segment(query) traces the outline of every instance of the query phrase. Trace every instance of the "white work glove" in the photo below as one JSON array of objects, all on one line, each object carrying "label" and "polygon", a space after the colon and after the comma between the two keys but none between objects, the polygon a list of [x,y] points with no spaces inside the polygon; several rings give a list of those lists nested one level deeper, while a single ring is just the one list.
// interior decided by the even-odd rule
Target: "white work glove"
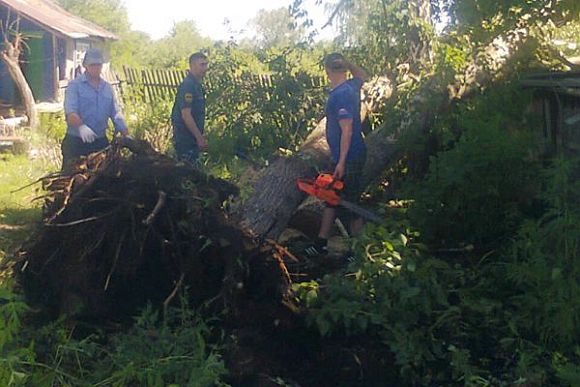
[{"label": "white work glove", "polygon": [[96,133],[89,127],[87,125],[83,124],[84,125],[79,126],[78,131],[79,129],[79,133],[81,140],[85,143],[92,143],[97,137]]}]

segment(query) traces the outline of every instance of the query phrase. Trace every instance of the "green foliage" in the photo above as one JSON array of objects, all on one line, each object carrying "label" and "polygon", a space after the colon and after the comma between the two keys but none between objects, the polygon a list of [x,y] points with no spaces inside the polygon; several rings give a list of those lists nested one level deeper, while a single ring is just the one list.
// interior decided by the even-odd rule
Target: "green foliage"
[{"label": "green foliage", "polygon": [[577,280],[580,276],[580,211],[578,207],[580,200],[580,183],[577,178],[580,174],[580,160],[572,160],[557,159],[552,167],[547,170],[545,179],[546,185],[543,198],[549,207],[540,220],[527,222],[521,229],[506,266],[498,269],[506,272],[513,294],[511,298],[513,307],[517,312],[513,319],[514,328],[523,337],[533,338],[548,348],[565,348],[572,349],[580,340],[580,303],[580,285]]},{"label": "green foliage", "polygon": [[576,17],[580,11],[580,7],[577,1],[571,0],[559,0],[555,1],[543,0],[536,1],[520,0],[511,0],[499,2],[487,0],[464,0],[460,1],[450,0],[444,0],[447,6],[446,11],[451,23],[461,31],[468,33],[474,41],[485,41],[498,34],[514,28],[517,24],[521,28],[524,22],[528,26],[554,23],[559,24],[563,21]]},{"label": "green foliage", "polygon": [[8,345],[15,340],[15,338],[21,326],[20,317],[23,312],[27,310],[27,308],[23,301],[16,296],[12,292],[8,290],[7,284],[3,283],[0,289],[0,331],[2,334],[0,337],[0,350],[5,350]]},{"label": "green foliage", "polygon": [[33,361],[34,357],[32,346],[21,346],[18,339],[21,329],[21,320],[23,315],[28,309],[26,305],[21,298],[17,296],[10,290],[11,286],[4,281],[0,281],[0,385],[7,386],[19,386],[24,384],[27,378],[26,374],[22,368],[22,364]]},{"label": "green foliage", "polygon": [[568,58],[573,57],[580,56],[580,17],[577,18],[566,25],[556,30],[551,34],[552,42],[556,47],[555,48],[563,52]]},{"label": "green foliage", "polygon": [[145,65],[157,68],[189,68],[187,60],[191,54],[202,49],[210,45],[210,40],[201,36],[195,23],[191,20],[184,20],[175,23],[168,35],[151,43],[148,48],[149,56],[145,63],[141,63],[141,66]]},{"label": "green foliage", "polygon": [[[23,210],[32,208],[30,200],[34,197],[35,193],[33,187],[28,187],[21,189],[24,186],[35,181],[44,174],[42,162],[31,162],[24,156],[3,155],[0,161],[0,180],[3,184],[0,184],[0,222],[16,224],[17,219],[6,219],[8,210],[13,209]],[[20,220],[31,220],[28,218]]]},{"label": "green foliage", "polygon": [[112,43],[111,46],[111,60],[113,68],[118,71],[122,69],[122,66],[137,67],[145,65],[157,60],[157,52],[151,48],[154,46],[149,35],[143,32],[131,30],[121,36],[120,40]]},{"label": "green foliage", "polygon": [[95,378],[101,385],[124,386],[128,385],[157,386],[161,387],[169,385],[206,386],[222,385],[219,379],[226,374],[223,362],[217,354],[205,342],[211,330],[187,308],[171,312],[166,321],[160,323],[158,314],[147,308],[136,321],[136,323],[128,333],[115,336],[111,341],[112,348],[95,366]]},{"label": "green foliage", "polygon": [[170,96],[158,97],[154,103],[148,102],[144,90],[139,90],[136,86],[135,88],[127,89],[124,95],[125,114],[131,134],[136,138],[146,140],[158,151],[165,153],[169,150],[171,145],[172,131],[170,116],[173,100]]},{"label": "green foliage", "polygon": [[571,361],[561,354],[557,352],[554,356],[553,364],[557,374],[557,376],[561,381],[563,385],[571,386],[575,386],[580,385],[580,347],[577,347],[575,351],[576,362]]},{"label": "green foliage", "polygon": [[362,237],[357,240],[359,263],[349,266],[349,276],[333,275],[294,288],[308,310],[308,321],[319,329],[321,335],[369,335],[381,341],[394,354],[401,377],[400,384],[490,386],[537,385],[548,386],[577,385],[579,365],[580,287],[578,283],[580,224],[578,204],[580,197],[580,159],[570,160],[563,159],[540,171],[536,178],[545,207],[539,219],[531,218],[520,225],[518,233],[498,247],[498,251],[480,255],[468,249],[433,253],[417,242],[423,237],[416,233],[396,233],[393,229],[408,229],[405,221],[398,227],[391,225],[390,231],[382,227],[367,227]]},{"label": "green foliage", "polygon": [[27,332],[27,336],[20,334],[20,320],[27,309],[25,304],[9,292],[2,290],[0,296],[0,384],[4,386],[32,385],[37,386],[125,386],[134,385],[156,387],[173,385],[201,387],[206,386],[226,386],[220,380],[226,373],[223,362],[213,347],[207,345],[207,338],[210,334],[210,328],[185,306],[180,309],[170,309],[163,320],[150,308],[144,310],[130,330],[107,337],[97,332],[83,339],[71,338],[71,330],[60,320],[48,324],[34,332]]},{"label": "green foliage", "polygon": [[39,118],[40,122],[38,131],[42,136],[44,140],[55,141],[61,141],[64,137],[66,132],[67,126],[64,116],[62,112],[58,113],[40,113]]},{"label": "green foliage", "polygon": [[476,376],[478,370],[473,364],[471,353],[463,338],[465,332],[455,326],[461,322],[462,308],[451,301],[454,290],[465,280],[466,270],[458,265],[452,266],[440,259],[424,257],[420,252],[421,247],[417,245],[405,235],[391,232],[381,227],[368,228],[362,238],[359,253],[360,263],[352,267],[353,273],[347,277],[339,276],[326,276],[319,285],[315,284],[302,291],[302,299],[308,303],[309,321],[317,326],[322,335],[344,333],[352,335],[363,334],[374,336],[388,347],[394,355],[402,378],[401,383],[424,385],[452,380],[469,379]]},{"label": "green foliage", "polygon": [[429,4],[424,2],[411,2],[399,0],[381,0],[363,1],[341,0],[334,4],[339,33],[335,43],[340,47],[348,47],[357,59],[357,63],[361,63],[373,73],[384,75],[392,75],[396,74],[398,66],[403,65],[414,74],[418,74],[430,67],[430,51],[434,42],[434,28]]},{"label": "green foliage", "polygon": [[[538,188],[537,177],[540,165],[537,154],[539,149],[535,142],[535,136],[526,130],[520,130],[524,110],[528,97],[509,85],[497,87],[475,103],[463,105],[457,114],[455,122],[442,123],[439,142],[444,150],[431,159],[426,180],[408,191],[416,201],[410,211],[411,220],[421,231],[426,241],[455,246],[461,244],[473,244],[481,248],[496,246],[506,238],[510,238],[531,208],[534,195]],[[454,140],[454,132],[461,133],[458,139]],[[450,130],[445,125],[452,126]]]},{"label": "green foliage", "polygon": [[293,16],[286,7],[282,7],[271,10],[267,10],[263,9],[259,11],[255,17],[251,20],[250,25],[255,31],[255,36],[252,42],[253,46],[259,49],[269,49],[275,47],[287,47],[295,45],[304,39],[304,30],[296,25]]},{"label": "green foliage", "polygon": [[240,82],[240,74],[248,66],[245,55],[229,44],[222,49],[214,49],[211,58],[211,71],[208,76],[207,115],[207,126],[211,155],[223,155],[225,159],[233,156],[236,150],[240,149],[256,158],[269,157],[280,147],[295,150],[321,116],[324,97],[322,89],[312,88],[312,78],[307,72],[297,68],[293,62],[289,61],[291,55],[276,54],[264,59],[273,80],[273,86],[262,86],[255,82]]}]

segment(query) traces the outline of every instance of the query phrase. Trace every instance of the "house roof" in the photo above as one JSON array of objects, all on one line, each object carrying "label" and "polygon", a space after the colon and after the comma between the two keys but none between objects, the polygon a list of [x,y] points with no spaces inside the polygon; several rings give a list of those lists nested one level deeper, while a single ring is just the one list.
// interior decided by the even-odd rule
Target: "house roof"
[{"label": "house roof", "polygon": [[48,29],[74,39],[94,37],[117,40],[117,36],[101,27],[78,16],[72,14],[50,0],[0,0],[0,5],[5,5],[14,12],[19,13],[21,17],[31,20]]},{"label": "house roof", "polygon": [[553,92],[558,92],[563,94],[567,94],[575,96],[580,96],[580,72],[567,71],[569,72],[553,72],[530,74],[520,81],[520,84],[524,87],[539,89],[548,89]]}]

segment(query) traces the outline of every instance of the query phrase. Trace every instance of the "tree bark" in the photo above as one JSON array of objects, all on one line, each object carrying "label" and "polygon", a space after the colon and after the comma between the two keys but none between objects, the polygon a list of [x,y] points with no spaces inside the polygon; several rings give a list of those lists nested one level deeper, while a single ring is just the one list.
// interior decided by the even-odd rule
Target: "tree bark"
[{"label": "tree bark", "polygon": [[17,88],[21,96],[28,118],[28,124],[34,131],[38,125],[38,114],[36,109],[36,105],[33,94],[23,73],[19,65],[19,58],[21,51],[22,38],[20,34],[16,33],[12,42],[8,38],[7,32],[4,36],[4,48],[0,52],[0,59],[5,63],[9,73]]},{"label": "tree bark", "polygon": [[325,119],[323,119],[312,132],[296,155],[290,157],[278,159],[265,170],[254,186],[253,194],[242,206],[238,212],[241,224],[257,236],[276,239],[285,228],[292,214],[304,198],[304,194],[297,189],[296,182],[298,178],[314,175],[317,167],[324,170],[330,168],[330,156],[324,135]]}]

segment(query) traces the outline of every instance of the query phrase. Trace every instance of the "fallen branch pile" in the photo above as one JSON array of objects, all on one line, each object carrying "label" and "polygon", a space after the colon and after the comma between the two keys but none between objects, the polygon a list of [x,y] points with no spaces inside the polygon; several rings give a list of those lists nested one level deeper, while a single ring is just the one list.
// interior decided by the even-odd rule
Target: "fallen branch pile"
[{"label": "fallen branch pile", "polygon": [[[157,153],[145,142],[121,139],[102,152],[93,154],[76,165],[73,172],[45,177],[42,182],[48,193],[40,199],[45,200],[45,219],[39,235],[34,238],[34,244],[28,247],[20,266],[21,283],[30,301],[43,305],[58,313],[109,316],[130,315],[149,301],[165,307],[184,289],[193,305],[225,303],[235,312],[243,298],[268,297],[279,302],[287,295],[290,278],[283,259],[288,256],[284,249],[272,242],[256,241],[251,235],[229,219],[222,205],[229,195],[237,194],[236,187],[222,180],[213,178]],[[250,281],[256,274],[260,273],[260,281]]]}]

